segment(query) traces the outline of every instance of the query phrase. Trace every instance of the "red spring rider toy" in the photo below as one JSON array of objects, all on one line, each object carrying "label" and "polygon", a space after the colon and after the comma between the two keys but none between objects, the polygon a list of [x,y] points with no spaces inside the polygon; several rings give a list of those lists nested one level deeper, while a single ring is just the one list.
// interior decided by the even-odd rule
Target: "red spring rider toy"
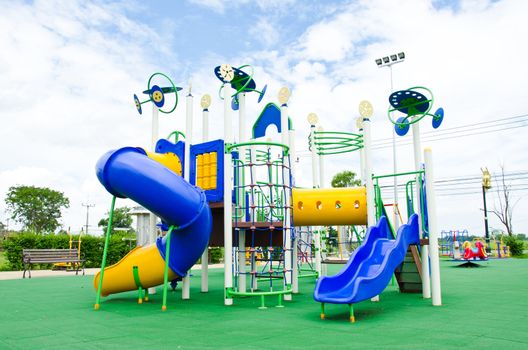
[{"label": "red spring rider toy", "polygon": [[467,260],[479,258],[481,260],[487,260],[487,255],[486,255],[483,243],[481,241],[477,241],[475,244],[475,248],[471,248],[473,247],[469,241],[465,241],[462,246],[464,249],[464,254],[463,259]]}]

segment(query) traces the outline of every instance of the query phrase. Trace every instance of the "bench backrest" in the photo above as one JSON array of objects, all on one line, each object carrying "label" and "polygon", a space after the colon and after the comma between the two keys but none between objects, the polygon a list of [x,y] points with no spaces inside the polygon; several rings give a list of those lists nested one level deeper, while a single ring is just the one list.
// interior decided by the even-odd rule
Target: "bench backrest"
[{"label": "bench backrest", "polygon": [[22,255],[25,261],[42,262],[58,260],[78,260],[78,253],[77,249],[23,249]]}]

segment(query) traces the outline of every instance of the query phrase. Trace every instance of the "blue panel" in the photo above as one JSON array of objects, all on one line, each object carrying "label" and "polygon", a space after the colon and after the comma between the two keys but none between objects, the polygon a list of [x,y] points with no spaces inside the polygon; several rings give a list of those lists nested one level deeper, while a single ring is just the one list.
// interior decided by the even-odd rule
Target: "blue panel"
[{"label": "blue panel", "polygon": [[[150,93],[150,97],[152,102],[159,108],[163,107],[165,101],[164,94],[162,90],[159,86],[155,85],[151,87]],[[160,101],[155,101],[153,98],[153,96],[156,92],[162,95]]]},{"label": "blue panel", "polygon": [[406,121],[407,118],[405,117],[399,117],[396,122],[399,124],[395,125],[395,131],[397,135],[402,136],[406,135],[409,130],[410,126],[411,125],[407,122]]},{"label": "blue panel", "polygon": [[[140,204],[161,218],[164,223],[179,227],[171,236],[171,246],[169,260],[169,268],[180,276],[184,276],[202,254],[208,243],[212,227],[212,216],[203,191],[187,182],[180,176],[171,171],[161,164],[147,157],[145,151],[139,148],[126,147],[118,150],[108,152],[99,159],[96,166],[96,173],[99,180],[112,195],[122,198],[129,198]],[[165,259],[166,236],[157,239],[156,245],[161,256]]]},{"label": "blue panel", "polygon": [[314,292],[314,299],[319,302],[343,304],[357,303],[380,294],[390,281],[395,269],[404,261],[409,244],[419,244],[418,215],[412,214],[408,223],[401,226],[398,231],[396,239],[388,239],[388,226],[386,217],[382,216],[376,226],[370,227],[363,243],[352,255],[344,268],[337,274],[333,276],[321,277],[317,282]]},{"label": "blue panel", "polygon": [[194,185],[196,184],[196,159],[199,154],[214,152],[217,152],[217,180],[216,189],[208,190],[204,191],[209,202],[219,202],[223,201],[224,183],[224,141],[220,139],[190,146],[190,183]]},{"label": "blue panel", "polygon": [[435,113],[435,116],[433,117],[432,124],[433,128],[436,129],[440,126],[443,120],[444,116],[444,109],[440,107],[440,109],[439,107]]},{"label": "blue panel", "polygon": [[179,141],[175,144],[168,140],[164,139],[160,139],[156,144],[155,151],[157,153],[163,154],[168,153],[174,153],[179,158],[182,168],[183,172],[185,159],[184,158],[184,152],[185,144],[183,141]]},{"label": "blue panel", "polygon": [[[253,126],[253,138],[265,137],[266,128],[270,125],[275,125],[280,133],[282,131],[281,124],[281,115],[280,108],[276,104],[272,103],[268,103],[264,108],[257,120]],[[291,118],[288,118],[288,129],[292,130]]]}]

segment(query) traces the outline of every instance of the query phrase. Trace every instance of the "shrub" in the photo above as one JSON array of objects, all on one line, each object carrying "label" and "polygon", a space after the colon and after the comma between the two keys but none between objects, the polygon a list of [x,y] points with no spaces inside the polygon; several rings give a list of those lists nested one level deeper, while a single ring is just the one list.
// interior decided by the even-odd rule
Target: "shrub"
[{"label": "shrub", "polygon": [[514,236],[503,235],[503,239],[504,243],[505,244],[510,248],[510,252],[512,256],[521,256],[523,253],[524,243],[523,241],[518,239]]},{"label": "shrub", "polygon": [[[22,233],[8,237],[4,243],[5,254],[8,261],[8,268],[11,270],[19,270],[23,269],[22,254],[23,249],[69,249],[69,236],[65,235],[38,235],[31,233]],[[104,247],[105,237],[83,236],[81,239],[81,255],[85,260],[85,267],[100,267]],[[112,236],[110,240],[110,244],[107,257],[107,265],[111,265],[119,261],[122,257],[128,253],[130,249],[128,243],[123,241],[121,236]],[[77,240],[79,236],[74,236],[72,239]],[[49,264],[45,264],[41,267],[49,267]]]},{"label": "shrub", "polygon": [[223,257],[223,248],[219,247],[211,247],[209,251],[210,256],[209,263],[212,264],[220,263],[222,261]]}]

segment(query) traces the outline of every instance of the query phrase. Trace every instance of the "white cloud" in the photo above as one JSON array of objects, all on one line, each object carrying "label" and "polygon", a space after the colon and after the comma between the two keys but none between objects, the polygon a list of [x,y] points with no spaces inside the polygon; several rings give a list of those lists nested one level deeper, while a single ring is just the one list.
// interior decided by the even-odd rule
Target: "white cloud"
[{"label": "white cloud", "polygon": [[[212,138],[223,137],[222,102],[216,97],[220,82],[212,74],[213,67],[226,61],[236,66],[249,63],[254,66],[257,89],[268,83],[268,91],[261,105],[256,104],[257,94],[248,94],[248,129],[266,102],[274,102],[281,85],[288,85],[292,91],[289,108],[297,134],[297,150],[305,150],[308,131],[307,114],[316,111],[325,130],[354,130],[358,103],[366,98],[373,103],[375,111],[372,125],[374,139],[391,138],[392,128],[386,117],[389,88],[389,70],[376,68],[373,59],[404,50],[407,55],[406,61],[393,68],[395,89],[419,85],[430,87],[435,95],[435,106],[443,106],[447,112],[443,128],[523,114],[528,111],[528,102],[526,98],[528,69],[522,62],[528,50],[522,43],[528,35],[528,25],[525,20],[528,3],[510,0],[497,2],[463,1],[457,9],[435,9],[429,1],[363,1],[318,8],[327,15],[318,22],[312,21],[294,43],[279,42],[284,24],[279,18],[261,16],[256,28],[268,47],[264,51],[232,52],[204,52],[189,74],[193,81],[195,120],[193,138],[201,140],[199,99],[204,92],[213,95],[210,117]],[[0,166],[0,191],[21,180],[64,190],[73,203],[65,218],[65,225],[84,225],[84,208],[79,204],[88,200],[97,204],[93,211],[94,222],[107,211],[109,196],[95,178],[93,167],[98,157],[108,149],[129,145],[149,146],[150,142],[150,120],[148,111],[140,118],[134,110],[130,95],[144,90],[149,73],[165,67],[161,62],[170,62],[169,70],[179,66],[168,44],[145,24],[131,19],[127,14],[130,5],[75,2],[36,2],[32,5],[11,2],[4,6],[0,16],[0,45],[8,54],[0,55],[0,121],[0,143],[3,154]],[[428,143],[424,136],[431,130],[430,121],[424,121],[421,127],[424,137],[423,146],[433,146],[437,177],[453,177],[471,174],[479,176],[481,166],[486,165],[493,171],[504,161],[507,171],[526,170],[526,142],[521,129]],[[480,199],[478,195],[439,197],[441,228],[468,228],[477,233],[482,233],[482,215],[479,209]],[[326,157],[327,183],[336,171],[359,168],[358,155]],[[178,108],[173,115],[160,117],[160,137],[175,129],[184,130],[184,108]],[[374,151],[374,169],[376,173],[392,172],[391,148]],[[259,9],[279,14],[303,5],[276,1],[256,3]],[[399,170],[411,169],[414,163],[411,146],[398,146]],[[303,187],[311,184],[310,158],[302,158],[297,183]],[[196,0],[196,4],[224,14],[227,2]],[[513,227],[526,231],[528,223],[517,214]],[[527,211],[528,205],[522,198],[515,213]],[[228,4],[234,6],[248,5],[246,0]],[[299,15],[306,16],[306,9],[299,9]],[[492,227],[500,225],[490,217]],[[176,76],[177,81],[188,77]]]},{"label": "white cloud", "polygon": [[[527,47],[519,44],[528,34],[528,26],[522,16],[528,11],[528,4],[515,1],[487,2],[463,2],[458,10],[445,9],[438,11],[424,1],[388,2],[362,2],[341,7],[340,11],[310,26],[291,48],[274,54],[256,53],[253,58],[274,77],[284,77],[294,93],[290,107],[300,140],[305,141],[308,129],[305,119],[308,112],[316,111],[326,130],[353,130],[358,102],[366,98],[374,104],[373,135],[375,139],[391,138],[391,127],[386,117],[389,82],[388,68],[378,69],[374,63],[374,58],[404,50],[408,56],[405,62],[394,67],[395,90],[421,85],[431,88],[435,95],[435,108],[442,105],[446,111],[445,123],[440,129],[523,114],[528,111],[528,103],[526,99],[528,68],[520,62],[528,53]],[[429,143],[424,139],[422,146],[433,145],[437,177],[453,177],[471,174],[480,177],[480,166],[486,165],[497,170],[500,163],[505,161],[508,171],[526,170],[526,158],[524,150],[528,146],[521,129]],[[467,227],[476,233],[483,233],[482,216],[479,207],[480,195],[440,197],[440,217],[443,227]],[[375,173],[392,173],[392,157],[390,148],[374,151]],[[329,175],[347,167],[342,162],[353,162],[357,155],[329,157],[325,160]],[[410,145],[398,148],[399,170],[412,169],[414,162]],[[527,200],[521,200],[516,213],[528,209]],[[423,133],[433,130],[428,119],[421,128]],[[326,69],[315,69],[315,64],[321,64]],[[524,222],[519,229],[524,231],[528,228]],[[304,141],[297,149],[307,149]],[[500,226],[491,217],[491,225]]]},{"label": "white cloud", "polygon": [[[3,88],[0,92],[2,126],[0,132],[2,154],[0,198],[4,196],[9,186],[16,184],[34,184],[63,190],[73,204],[64,216],[65,224],[74,226],[77,231],[84,222],[84,213],[80,203],[89,199],[98,205],[93,211],[94,223],[106,210],[109,197],[100,186],[95,186],[94,164],[100,155],[107,150],[123,145],[149,145],[149,136],[141,131],[151,123],[146,119],[138,117],[132,101],[132,93],[142,91],[146,84],[144,80],[148,72],[154,70],[152,62],[147,59],[144,50],[148,48],[155,53],[161,40],[151,29],[140,23],[135,23],[125,15],[125,10],[130,10],[132,5],[121,7],[117,4],[107,5],[81,2],[37,1],[32,5],[13,2],[5,5],[0,15],[0,44],[9,54],[0,55],[0,77]],[[0,203],[0,213],[5,209],[3,199]]]},{"label": "white cloud", "polygon": [[220,0],[189,0],[190,3],[205,7],[210,9],[216,12],[223,14],[225,10],[225,5],[224,1]]},{"label": "white cloud", "polygon": [[251,27],[250,32],[251,35],[260,40],[268,47],[278,44],[279,36],[276,26],[276,24],[265,17],[260,17],[254,26]]}]

